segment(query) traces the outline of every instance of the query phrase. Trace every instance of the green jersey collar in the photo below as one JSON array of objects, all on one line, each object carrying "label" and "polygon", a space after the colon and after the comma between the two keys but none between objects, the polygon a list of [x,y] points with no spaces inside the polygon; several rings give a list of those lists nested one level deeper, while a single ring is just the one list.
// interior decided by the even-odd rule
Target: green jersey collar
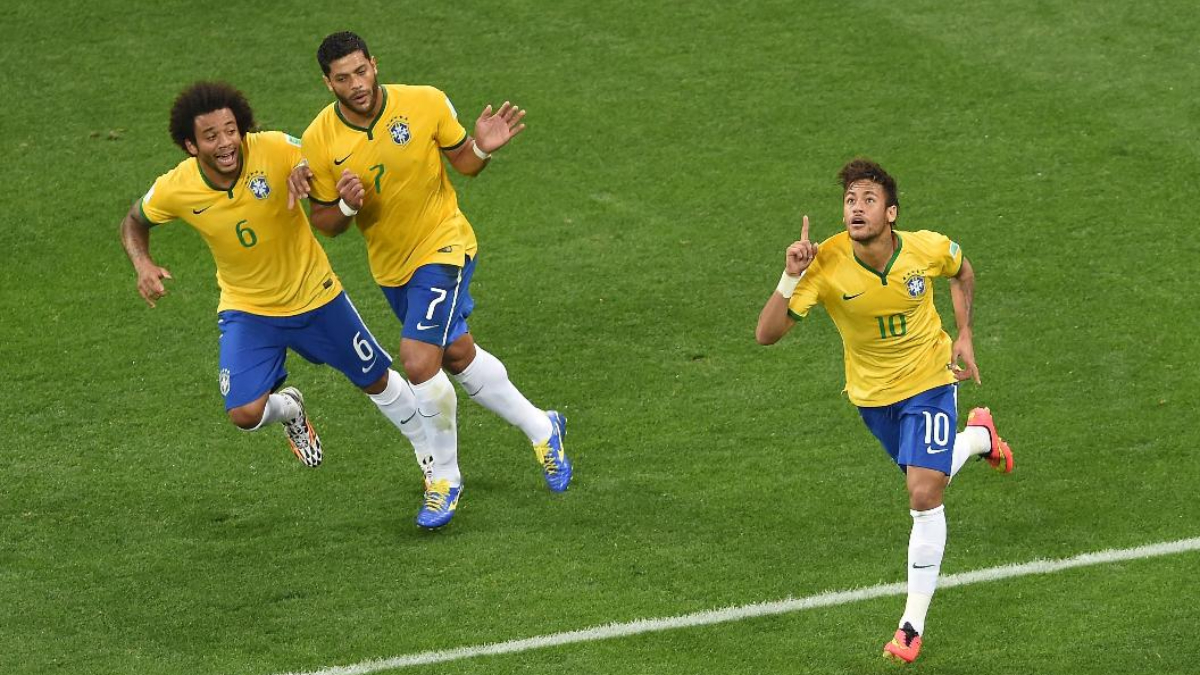
[{"label": "green jersey collar", "polygon": [[200,164],[199,157],[196,158],[196,163],[197,169],[205,185],[214,190],[227,193],[229,199],[234,199],[234,189],[237,185],[245,169],[248,159],[248,143],[243,139],[240,150],[240,163],[238,171],[229,188],[222,188],[212,183]]},{"label": "green jersey collar", "polygon": [[887,263],[883,272],[880,272],[871,266],[862,261],[852,250],[852,255],[854,259],[859,265],[879,278],[882,285],[887,285],[887,277],[892,267],[896,261],[902,249],[903,243],[902,237],[898,231],[893,230],[893,234],[895,234],[897,243],[892,255]]},{"label": "green jersey collar", "polygon": [[367,133],[368,139],[373,139],[373,131],[374,127],[382,117],[388,105],[388,91],[385,86],[379,85],[382,100],[379,110],[368,126],[364,128],[351,123],[343,114],[341,108],[341,101],[335,102],[334,109],[339,120],[348,127],[354,130]]}]

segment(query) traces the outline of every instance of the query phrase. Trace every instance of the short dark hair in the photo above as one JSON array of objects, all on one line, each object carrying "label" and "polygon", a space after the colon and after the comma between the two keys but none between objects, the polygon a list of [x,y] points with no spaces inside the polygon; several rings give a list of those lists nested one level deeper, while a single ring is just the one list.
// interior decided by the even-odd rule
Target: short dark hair
[{"label": "short dark hair", "polygon": [[322,42],[317,51],[317,60],[325,75],[329,75],[332,63],[357,51],[361,51],[366,59],[370,61],[371,55],[365,42],[358,34],[348,31],[343,31],[328,35]]},{"label": "short dark hair", "polygon": [[860,180],[870,180],[881,185],[885,189],[887,206],[899,206],[897,185],[895,179],[890,175],[877,163],[867,158],[859,157],[848,162],[838,173],[838,178],[842,185],[843,193],[854,183]]},{"label": "short dark hair", "polygon": [[170,112],[170,131],[173,141],[180,147],[186,151],[185,141],[196,142],[195,133],[195,118],[201,115],[227,108],[231,111],[235,118],[239,131],[243,136],[256,127],[253,112],[245,96],[238,90],[225,82],[197,82],[184,89],[176,98]]}]

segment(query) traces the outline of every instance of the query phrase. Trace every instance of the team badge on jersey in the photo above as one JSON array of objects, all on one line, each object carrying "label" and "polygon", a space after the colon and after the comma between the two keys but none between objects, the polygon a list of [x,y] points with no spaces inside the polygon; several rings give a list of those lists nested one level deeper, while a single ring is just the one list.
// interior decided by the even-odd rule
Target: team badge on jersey
[{"label": "team badge on jersey", "polygon": [[406,117],[397,117],[390,122],[388,128],[392,139],[397,145],[404,146],[411,140],[411,132]]},{"label": "team badge on jersey", "polygon": [[258,200],[266,199],[269,196],[271,189],[264,174],[260,172],[250,175],[247,186]]},{"label": "team badge on jersey", "polygon": [[906,288],[911,298],[920,298],[925,292],[927,287],[926,278],[924,275],[924,270],[920,270],[909,273],[905,278]]},{"label": "team badge on jersey", "polygon": [[228,368],[224,368],[219,371],[219,385],[222,396],[227,396],[230,390],[230,371]]}]

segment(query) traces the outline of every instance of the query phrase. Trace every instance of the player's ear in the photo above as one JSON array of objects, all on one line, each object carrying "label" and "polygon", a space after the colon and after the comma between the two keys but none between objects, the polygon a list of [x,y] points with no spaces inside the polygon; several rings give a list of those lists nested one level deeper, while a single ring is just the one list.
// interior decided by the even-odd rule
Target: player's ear
[{"label": "player's ear", "polygon": [[376,56],[372,56],[370,60],[371,65],[374,73],[377,75],[378,71]]},{"label": "player's ear", "polygon": [[322,76],[323,81],[327,88],[330,92],[334,92],[334,88],[330,79],[327,74]]},{"label": "player's ear", "polygon": [[898,205],[892,205],[887,208],[886,213],[888,221],[890,225],[894,225],[895,222],[898,216]]},{"label": "player's ear", "polygon": [[187,152],[192,156],[198,156],[198,148],[192,140],[188,139],[184,139],[184,147]]}]

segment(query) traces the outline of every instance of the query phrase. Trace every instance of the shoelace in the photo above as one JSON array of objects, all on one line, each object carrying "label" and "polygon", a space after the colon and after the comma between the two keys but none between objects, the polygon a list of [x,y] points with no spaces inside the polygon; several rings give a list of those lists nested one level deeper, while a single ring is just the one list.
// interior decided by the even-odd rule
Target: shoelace
[{"label": "shoelace", "polygon": [[544,470],[548,474],[555,474],[559,472],[560,467],[555,456],[555,452],[548,442],[535,448]]},{"label": "shoelace", "polygon": [[428,487],[425,493],[425,508],[434,511],[439,511],[443,509],[449,496],[449,485],[442,481]]}]

